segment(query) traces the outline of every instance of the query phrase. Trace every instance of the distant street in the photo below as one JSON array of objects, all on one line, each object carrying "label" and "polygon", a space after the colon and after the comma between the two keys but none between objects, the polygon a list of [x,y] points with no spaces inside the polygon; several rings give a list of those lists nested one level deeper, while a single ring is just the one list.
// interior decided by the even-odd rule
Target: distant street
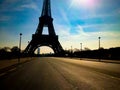
[{"label": "distant street", "polygon": [[0,90],[120,90],[120,64],[111,63],[99,62],[90,61],[84,60],[63,58],[45,57],[40,57],[36,58],[33,58],[35,59],[28,62],[22,64],[17,67],[13,68],[8,74],[1,76],[0,77]]}]

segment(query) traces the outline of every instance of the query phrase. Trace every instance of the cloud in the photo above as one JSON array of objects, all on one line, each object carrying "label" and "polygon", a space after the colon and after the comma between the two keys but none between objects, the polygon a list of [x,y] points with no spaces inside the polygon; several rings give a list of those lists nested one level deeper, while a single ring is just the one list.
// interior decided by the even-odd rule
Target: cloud
[{"label": "cloud", "polygon": [[118,16],[118,15],[120,11],[120,9],[118,9],[109,13],[99,13],[93,12],[95,13],[89,13],[91,14],[82,16],[81,20],[82,18],[82,20],[89,19],[104,18],[109,17],[114,17]]},{"label": "cloud", "polygon": [[0,22],[5,22],[11,19],[11,17],[9,16],[1,16],[0,18]]},{"label": "cloud", "polygon": [[0,12],[12,11],[14,9],[12,8],[16,8],[14,6],[21,0],[3,0],[1,4],[0,2],[0,8],[1,8]]},{"label": "cloud", "polygon": [[21,5],[19,8],[22,9],[26,9],[24,8],[28,9],[39,10],[36,4],[32,2],[30,3]]},{"label": "cloud", "polygon": [[88,34],[84,32],[83,27],[79,25],[78,25],[76,29],[77,29],[77,33],[84,36],[88,36]]},{"label": "cloud", "polygon": [[115,13],[119,15],[120,15],[120,8],[116,9]]},{"label": "cloud", "polygon": [[83,28],[94,28],[92,29],[98,28],[100,30],[101,29],[103,31],[107,29],[110,30],[114,28],[115,30],[115,27],[119,27],[120,24],[118,23],[112,23],[108,24],[90,24],[82,25]]},{"label": "cloud", "polygon": [[5,4],[3,5],[7,4],[15,3],[22,0],[3,0],[2,3],[3,4]]},{"label": "cloud", "polygon": [[70,34],[70,28],[68,26],[57,24],[53,25],[55,26],[55,29],[56,33],[60,35],[62,37],[71,35]]},{"label": "cloud", "polygon": [[0,12],[4,12],[13,11],[21,11],[25,9],[29,9],[38,10],[38,7],[36,3],[31,0],[7,0],[3,1],[0,5],[1,11]]},{"label": "cloud", "polygon": [[61,11],[62,17],[65,22],[69,24],[69,20],[65,11],[61,9]]},{"label": "cloud", "polygon": [[[115,47],[119,45],[120,45],[120,44],[118,44],[120,40],[120,33],[113,31],[103,30],[105,31],[100,30],[102,31],[90,32],[85,32],[85,30],[79,25],[76,26],[75,31],[78,33],[74,34],[70,32],[71,28],[66,27],[68,26],[62,25],[57,25],[56,28],[57,33],[59,36],[59,40],[64,48],[70,49],[71,46],[73,46],[73,48],[78,48],[79,50],[80,44],[81,43],[83,43],[84,46],[82,47],[87,47],[91,49],[97,49],[98,47],[98,37],[100,36],[102,41],[101,42],[101,46],[104,48],[109,48],[114,46]],[[108,44],[109,43],[111,44]]]}]

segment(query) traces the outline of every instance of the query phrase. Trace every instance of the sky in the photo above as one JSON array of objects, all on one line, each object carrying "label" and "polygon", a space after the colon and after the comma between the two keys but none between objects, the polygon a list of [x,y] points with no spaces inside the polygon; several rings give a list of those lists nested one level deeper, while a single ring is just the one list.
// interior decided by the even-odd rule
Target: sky
[{"label": "sky", "polygon": [[[88,48],[93,50],[94,49],[98,49],[98,37],[101,37],[101,47],[105,48],[118,47],[120,46],[120,0],[51,0],[51,4],[52,16],[54,20],[53,22],[56,34],[59,36],[59,40],[63,48],[67,50],[72,48],[73,49],[78,48],[76,49],[80,49],[80,43],[82,43],[83,47],[83,49],[87,47]],[[24,50],[28,43],[32,38],[32,34],[34,34],[37,28],[39,22],[39,18],[41,15],[43,0],[0,0],[0,47],[9,47],[18,46],[19,44],[20,33],[22,33],[22,49]],[[43,47],[45,48],[41,48],[41,52],[48,52],[53,49]],[[47,34],[46,28],[43,33],[43,34]]]}]

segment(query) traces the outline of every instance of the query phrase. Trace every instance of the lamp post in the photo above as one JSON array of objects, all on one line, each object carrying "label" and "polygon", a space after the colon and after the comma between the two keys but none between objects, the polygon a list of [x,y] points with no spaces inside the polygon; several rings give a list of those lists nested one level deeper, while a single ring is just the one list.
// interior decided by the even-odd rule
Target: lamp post
[{"label": "lamp post", "polygon": [[18,63],[20,63],[20,59],[21,53],[21,45],[22,33],[18,34],[20,35],[19,46],[19,52]]},{"label": "lamp post", "polygon": [[80,51],[82,51],[82,43],[80,43]]},{"label": "lamp post", "polygon": [[80,53],[81,51],[80,60],[82,57],[82,43],[80,43]]},{"label": "lamp post", "polygon": [[101,37],[98,37],[99,41],[99,50],[100,48],[100,41]]},{"label": "lamp post", "polygon": [[99,62],[101,60],[100,49],[100,41],[101,37],[98,37],[99,41],[99,45],[98,48],[99,56],[98,54],[99,58]]},{"label": "lamp post", "polygon": [[71,47],[71,59],[72,57],[73,52],[72,49],[72,45]]}]

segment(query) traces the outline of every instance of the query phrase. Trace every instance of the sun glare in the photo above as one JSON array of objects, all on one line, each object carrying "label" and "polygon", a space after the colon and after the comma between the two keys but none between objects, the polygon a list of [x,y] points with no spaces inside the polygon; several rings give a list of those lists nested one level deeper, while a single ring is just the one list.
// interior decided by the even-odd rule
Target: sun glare
[{"label": "sun glare", "polygon": [[[39,51],[40,49],[40,54],[47,54],[54,53],[54,52],[51,48],[46,46],[38,47],[40,48]],[[37,48],[35,52],[37,55],[38,50]]]},{"label": "sun glare", "polygon": [[71,7],[77,7],[75,8],[82,7],[80,8],[85,7],[89,7],[89,8],[94,6],[95,4],[95,0],[71,0]]}]

